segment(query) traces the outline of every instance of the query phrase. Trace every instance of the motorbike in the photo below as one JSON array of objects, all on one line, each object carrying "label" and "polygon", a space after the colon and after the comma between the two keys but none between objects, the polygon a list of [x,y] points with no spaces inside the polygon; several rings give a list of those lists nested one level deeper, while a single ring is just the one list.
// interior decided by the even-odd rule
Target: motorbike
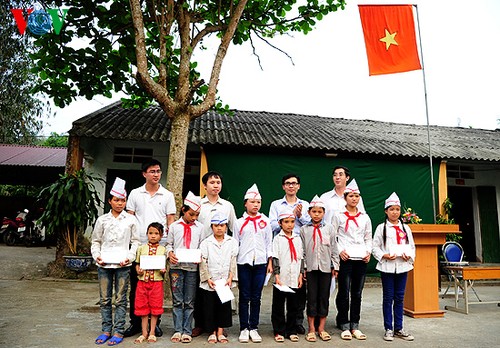
[{"label": "motorbike", "polygon": [[10,246],[14,245],[23,241],[24,239],[25,232],[27,228],[26,223],[26,217],[29,212],[27,208],[22,211],[18,212],[16,217],[11,226],[6,232],[4,236],[4,241],[6,245]]},{"label": "motorbike", "polygon": [[34,246],[38,244],[42,244],[45,240],[45,227],[40,224],[38,220],[33,220],[31,224],[26,231],[24,235],[24,243],[26,247],[29,247]]},{"label": "motorbike", "polygon": [[5,242],[5,238],[7,234],[11,231],[17,230],[17,226],[14,219],[9,218],[4,216],[2,220],[2,224],[0,228],[0,235],[1,241]]}]

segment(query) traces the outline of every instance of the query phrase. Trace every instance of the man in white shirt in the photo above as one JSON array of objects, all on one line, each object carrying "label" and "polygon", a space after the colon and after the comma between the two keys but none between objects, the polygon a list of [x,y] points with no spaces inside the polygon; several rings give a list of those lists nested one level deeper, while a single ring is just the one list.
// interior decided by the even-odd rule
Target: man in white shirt
[{"label": "man in white shirt", "polygon": [[[334,188],[330,191],[324,193],[320,196],[320,200],[324,202],[326,206],[325,216],[323,221],[328,224],[332,224],[333,217],[335,213],[341,211],[345,208],[346,202],[344,196],[344,192],[348,182],[350,178],[350,172],[348,168],[343,166],[336,166],[333,170],[333,178]],[[365,209],[361,197],[357,207],[359,211],[365,212]]]},{"label": "man in white shirt", "polygon": [[[162,173],[161,164],[158,160],[152,159],[142,164],[142,174],[145,179],[144,185],[131,191],[127,203],[127,212],[136,216],[139,223],[139,235],[141,244],[147,244],[147,228],[150,223],[154,222],[158,222],[164,225],[164,235],[160,243],[165,244],[168,227],[175,219],[176,211],[174,195],[160,184],[161,175]],[[125,331],[124,336],[129,337],[137,334],[141,332],[141,318],[135,315],[134,311],[135,307],[135,295],[138,280],[135,265],[131,266],[130,283],[130,325]],[[159,326],[160,321],[159,318],[155,331],[157,337],[162,336],[162,331]]]}]

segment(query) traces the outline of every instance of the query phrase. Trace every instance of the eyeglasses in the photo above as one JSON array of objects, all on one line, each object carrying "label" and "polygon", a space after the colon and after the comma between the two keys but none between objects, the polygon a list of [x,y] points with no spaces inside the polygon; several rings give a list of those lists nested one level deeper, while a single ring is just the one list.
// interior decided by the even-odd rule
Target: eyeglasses
[{"label": "eyeglasses", "polygon": [[151,174],[153,175],[156,174],[162,174],[162,171],[160,170],[151,170],[146,173]]},{"label": "eyeglasses", "polygon": [[295,187],[293,186],[297,186],[300,184],[297,182],[286,182],[285,181],[284,186]]}]

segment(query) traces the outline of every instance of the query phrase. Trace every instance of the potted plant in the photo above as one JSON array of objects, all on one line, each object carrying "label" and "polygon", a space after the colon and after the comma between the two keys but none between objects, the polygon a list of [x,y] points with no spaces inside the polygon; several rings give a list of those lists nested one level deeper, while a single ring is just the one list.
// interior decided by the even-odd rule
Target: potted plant
[{"label": "potted plant", "polygon": [[85,229],[93,224],[98,215],[97,207],[102,204],[93,182],[101,179],[88,175],[83,168],[73,173],[65,173],[54,183],[42,190],[39,195],[39,200],[45,203],[45,209],[40,219],[41,223],[46,227],[46,232],[55,236],[57,244],[56,249],[56,264],[61,264],[64,259],[69,269],[80,271],[85,269],[93,262],[90,253],[90,242],[84,235]]}]

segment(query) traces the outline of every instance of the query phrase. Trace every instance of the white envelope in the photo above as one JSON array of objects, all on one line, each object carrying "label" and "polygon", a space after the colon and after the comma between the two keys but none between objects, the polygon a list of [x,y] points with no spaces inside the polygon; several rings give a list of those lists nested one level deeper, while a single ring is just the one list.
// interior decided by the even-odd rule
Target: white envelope
[{"label": "white envelope", "polygon": [[101,257],[102,261],[106,264],[119,264],[127,258],[128,251],[127,250],[119,249],[115,250],[111,249],[112,250],[103,250],[101,253]]},{"label": "white envelope", "polygon": [[290,286],[284,285],[272,284],[277,288],[277,289],[283,292],[295,293],[296,292],[289,287]]},{"label": "white envelope", "polygon": [[144,270],[153,270],[157,269],[161,270],[166,268],[165,256],[163,255],[141,255],[140,258],[140,268]]},{"label": "white envelope", "polygon": [[346,251],[350,258],[351,259],[363,259],[367,254],[366,248],[364,245],[360,245],[356,244],[357,245],[352,245],[347,248]]},{"label": "white envelope", "polygon": [[178,249],[174,252],[178,260],[178,262],[187,263],[200,263],[201,261],[201,249]]},{"label": "white envelope", "polygon": [[389,246],[389,254],[392,255],[401,256],[404,254],[408,256],[409,255],[411,255],[411,245],[409,244],[392,244],[390,245]]},{"label": "white envelope", "polygon": [[272,273],[267,273],[265,279],[264,286],[267,286],[270,279],[272,275]]},{"label": "white envelope", "polygon": [[331,284],[330,289],[330,296],[334,293],[336,286],[336,278],[332,276]]},{"label": "white envelope", "polygon": [[234,299],[235,298],[233,293],[228,285],[226,285],[226,279],[221,279],[214,281],[215,285],[215,290],[222,304],[230,301]]}]

